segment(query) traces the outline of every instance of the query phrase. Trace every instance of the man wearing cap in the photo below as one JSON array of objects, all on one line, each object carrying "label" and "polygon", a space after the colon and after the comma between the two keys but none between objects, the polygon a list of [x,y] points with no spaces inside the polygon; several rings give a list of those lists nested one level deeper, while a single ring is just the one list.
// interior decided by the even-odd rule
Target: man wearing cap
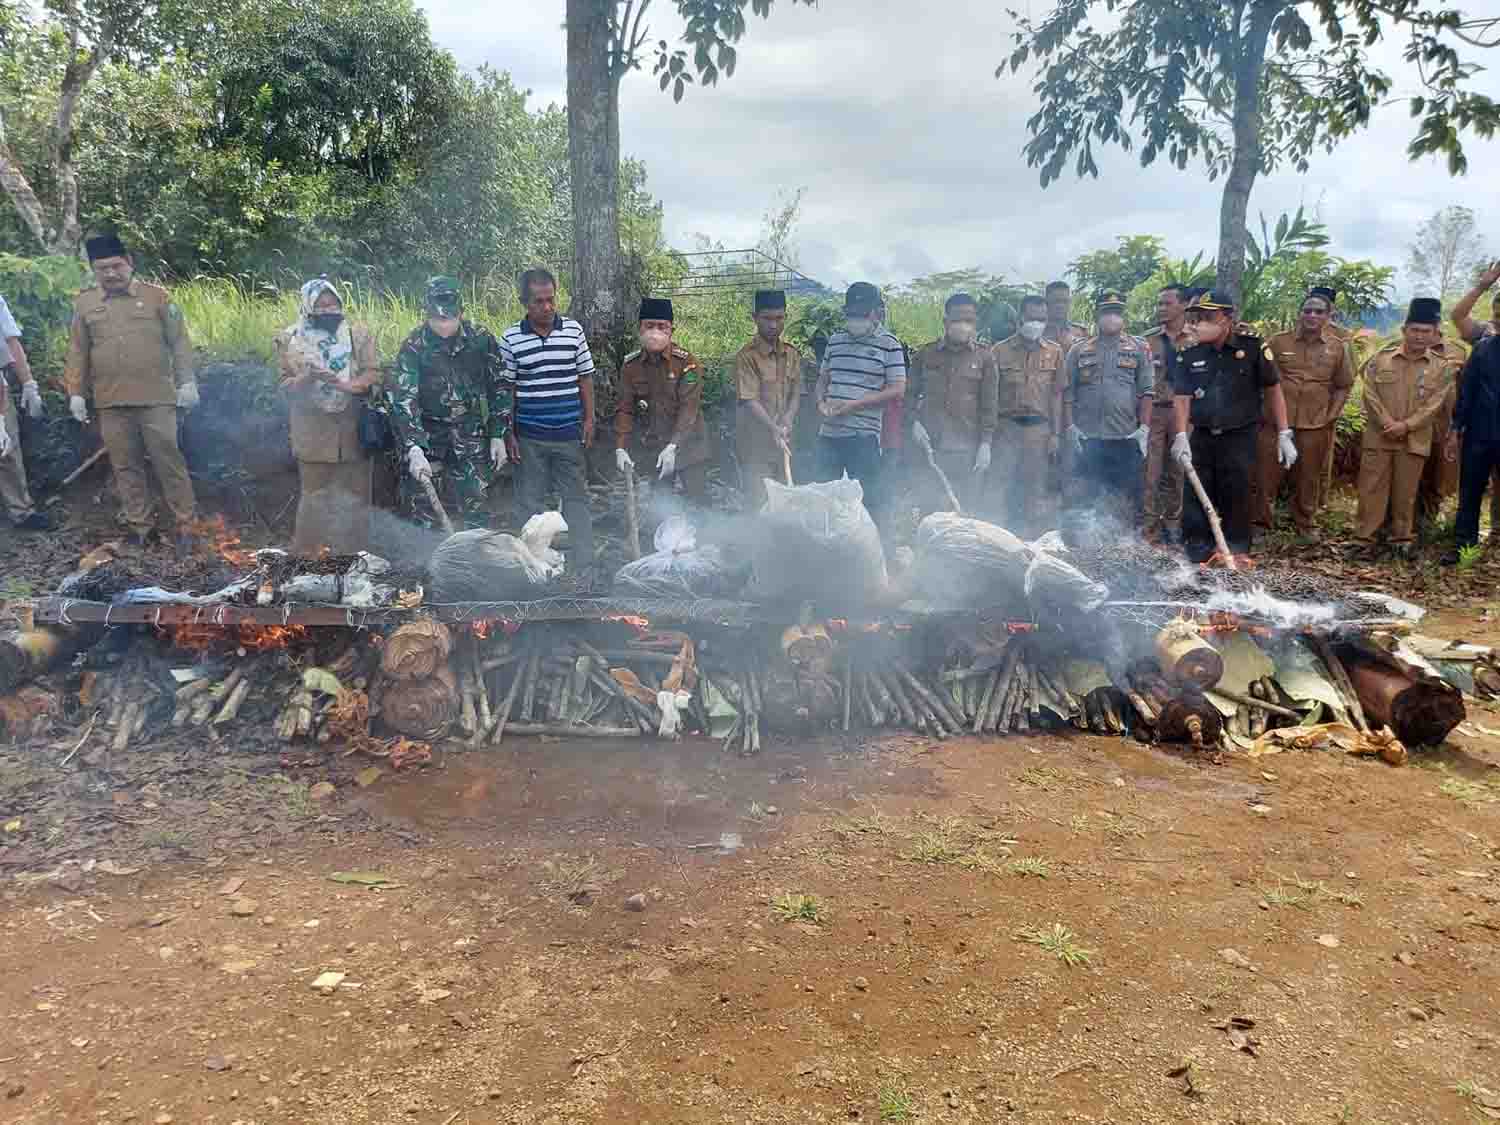
[{"label": "man wearing cap", "polygon": [[845,329],[831,335],[821,366],[815,397],[821,419],[817,447],[820,480],[836,480],[846,474],[862,484],[865,506],[878,520],[883,513],[881,490],[881,435],[886,403],[903,398],[906,386],[906,366],[901,342],[881,325],[881,295],[873,284],[858,281],[846,290]]},{"label": "man wearing cap", "polygon": [[802,358],[797,349],[783,339],[786,317],[786,294],[779,290],[760,290],[754,296],[755,337],[738,352],[735,363],[735,383],[739,406],[736,424],[736,445],[743,493],[748,510],[757,511],[766,503],[765,479],[786,483],[786,466],[789,462],[793,432],[801,397]]},{"label": "man wearing cap", "polygon": [[410,334],[398,352],[390,412],[408,471],[401,484],[406,512],[422,526],[433,527],[437,520],[421,482],[430,481],[445,504],[456,502],[462,525],[469,529],[489,526],[487,491],[493,473],[507,462],[505,439],[510,426],[511,396],[504,378],[501,346],[492,333],[464,319],[460,290],[454,278],[440,276],[429,279],[425,300],[427,320]]},{"label": "man wearing cap", "polygon": [[1100,293],[1095,303],[1097,334],[1072,348],[1065,359],[1061,425],[1066,449],[1071,450],[1073,469],[1064,489],[1068,507],[1075,510],[1092,508],[1099,514],[1111,513],[1122,527],[1134,527],[1139,513],[1143,467],[1148,448],[1150,414],[1154,378],[1151,348],[1143,339],[1124,333],[1125,300],[1121,293],[1109,290]]},{"label": "man wearing cap", "polygon": [[[1266,342],[1265,353],[1279,374],[1289,424],[1293,430],[1298,457],[1289,474],[1292,478],[1292,516],[1299,535],[1305,542],[1315,536],[1322,491],[1321,478],[1337,423],[1354,382],[1353,363],[1346,344],[1330,328],[1334,291],[1326,287],[1312,287],[1302,303],[1297,329],[1276,334]],[[1259,428],[1253,523],[1268,529],[1274,525],[1274,503],[1284,475],[1278,456],[1278,431],[1274,421],[1264,414]]]},{"label": "man wearing cap", "polygon": [[1437,298],[1417,298],[1412,301],[1402,331],[1402,342],[1388,345],[1369,359],[1364,370],[1364,415],[1355,538],[1355,546],[1368,554],[1375,549],[1375,535],[1390,516],[1388,542],[1400,557],[1412,556],[1416,498],[1426,461],[1431,454],[1434,419],[1448,401],[1459,365],[1439,350],[1441,305]]},{"label": "man wearing cap", "polygon": [[620,391],[615,415],[616,461],[621,473],[636,466],[629,451],[632,445],[663,481],[678,480],[688,502],[701,505],[705,501],[708,446],[707,428],[701,411],[702,371],[697,359],[672,341],[673,307],[669,299],[647,297],[642,299],[639,310],[639,337],[642,348],[628,356],[621,370]]},{"label": "man wearing cap", "polygon": [[595,548],[587,487],[587,449],[593,445],[595,425],[594,364],[582,324],[557,312],[555,276],[545,269],[533,268],[521,273],[517,288],[526,313],[520,322],[507,328],[500,339],[505,373],[515,386],[515,422],[507,448],[516,462],[515,515],[517,527],[545,509],[550,494],[557,493],[568,530],[568,548],[575,577],[586,585],[594,579]]},{"label": "man wearing cap", "polygon": [[1151,351],[1154,377],[1153,400],[1146,468],[1144,501],[1145,533],[1148,538],[1175,545],[1180,544],[1184,483],[1183,469],[1169,454],[1173,400],[1172,374],[1181,352],[1188,344],[1186,320],[1189,289],[1181,284],[1164,286],[1158,293],[1156,309],[1157,325],[1143,336]]},{"label": "man wearing cap", "polygon": [[141,545],[156,532],[146,469],[148,461],[176,525],[178,552],[191,552],[195,503],[191,478],[178,444],[178,408],[193,410],[199,402],[189,335],[181,313],[164,289],[133,278],[133,260],[119,238],[109,235],[87,239],[86,250],[98,285],[83,291],[75,301],[64,379],[72,415],[82,424],[89,417],[86,396],[92,396],[131,545]]},{"label": "man wearing cap", "polygon": [[[1234,302],[1228,293],[1215,290],[1198,295],[1188,309],[1189,337],[1197,342],[1182,352],[1173,375],[1174,395],[1172,455],[1185,470],[1194,469],[1221,521],[1226,544],[1233,554],[1248,554],[1252,538],[1250,492],[1256,457],[1256,428],[1264,409],[1268,408],[1278,430],[1277,454],[1283,468],[1292,468],[1298,456],[1292,431],[1288,426],[1279,375],[1258,337],[1237,331]],[[1189,558],[1198,563],[1211,557],[1216,550],[1207,516],[1194,490],[1189,490],[1184,500],[1184,546]]]},{"label": "man wearing cap", "polygon": [[[977,343],[978,317],[977,300],[966,292],[952,295],[945,304],[943,337],[918,349],[912,359],[910,381],[921,387],[912,434],[918,450],[932,448],[940,466],[956,487],[962,506],[972,514],[995,515],[987,486],[995,436],[998,377],[993,355]],[[936,479],[925,490],[940,508],[948,506]]]},{"label": "man wearing cap", "polygon": [[13,526],[21,530],[34,531],[49,530],[52,524],[45,514],[36,510],[31,499],[21,449],[19,420],[11,406],[7,376],[19,380],[22,392],[21,403],[32,419],[41,419],[44,409],[38,386],[29,366],[29,361],[21,340],[21,331],[4,298],[0,296],[0,335],[4,338],[5,354],[0,357],[0,499]]},{"label": "man wearing cap", "polygon": [[997,393],[996,456],[989,478],[995,494],[994,513],[1011,531],[1030,536],[1041,532],[1046,502],[1049,469],[1057,453],[1062,404],[1061,373],[1064,355],[1058,344],[1045,338],[1047,307],[1044,297],[1031,295],[1022,299],[1018,331],[995,345],[991,352],[997,369]]}]

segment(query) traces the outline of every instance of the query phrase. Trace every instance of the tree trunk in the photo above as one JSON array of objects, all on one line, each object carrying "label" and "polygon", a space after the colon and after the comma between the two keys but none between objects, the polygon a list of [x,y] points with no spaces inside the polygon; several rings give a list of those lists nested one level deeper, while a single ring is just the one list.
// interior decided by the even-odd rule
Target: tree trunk
[{"label": "tree trunk", "polygon": [[1263,73],[1266,48],[1275,5],[1263,4],[1252,10],[1249,26],[1239,39],[1233,72],[1235,90],[1233,116],[1234,151],[1221,202],[1220,236],[1217,263],[1217,287],[1229,291],[1238,304],[1242,299],[1241,286],[1244,271],[1249,198],[1263,163],[1260,136],[1259,88]]},{"label": "tree trunk", "polygon": [[567,92],[574,245],[570,314],[582,323],[591,343],[603,343],[619,329],[623,312],[619,291],[621,281],[621,254],[619,238],[619,76],[612,69],[610,22],[616,0],[567,0]]},{"label": "tree trunk", "polygon": [[35,238],[41,250],[46,251],[49,245],[49,234],[46,216],[42,205],[24,174],[16,163],[7,145],[0,138],[0,185],[9,197],[25,225]]}]

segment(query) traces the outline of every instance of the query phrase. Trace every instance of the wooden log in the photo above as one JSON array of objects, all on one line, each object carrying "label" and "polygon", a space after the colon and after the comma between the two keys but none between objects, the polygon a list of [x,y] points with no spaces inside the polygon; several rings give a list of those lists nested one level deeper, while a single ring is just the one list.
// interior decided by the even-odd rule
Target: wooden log
[{"label": "wooden log", "polygon": [[508,690],[498,710],[493,734],[490,740],[492,745],[497,746],[501,745],[506,726],[514,708],[524,679],[525,670],[529,667],[529,652],[523,652],[524,658],[517,664]]},{"label": "wooden log", "polygon": [[480,666],[483,672],[491,672],[514,663],[521,658],[521,652],[513,651],[499,656],[495,656],[483,659]]},{"label": "wooden log", "polygon": [[1412,746],[1433,746],[1441,744],[1452,730],[1466,718],[1466,712],[1461,693],[1446,682],[1417,679],[1390,665],[1356,656],[1345,665],[1363,711],[1376,724],[1390,729],[1402,742]]},{"label": "wooden log", "polygon": [[516,735],[546,736],[564,738],[613,739],[640,738],[643,733],[636,727],[613,726],[607,727],[557,723],[514,723],[507,728],[509,733]]},{"label": "wooden log", "polygon": [[1316,634],[1303,634],[1309,645],[1320,658],[1328,669],[1331,681],[1342,696],[1358,729],[1365,732],[1371,731],[1359,695],[1352,682],[1345,666],[1327,639]]},{"label": "wooden log", "polygon": [[861,670],[855,677],[857,694],[865,717],[872,728],[879,728],[883,723],[884,715],[876,704],[871,688],[869,675],[867,671]]},{"label": "wooden log", "polygon": [[1222,676],[1224,670],[1222,657],[1197,631],[1191,623],[1174,620],[1157,633],[1154,644],[1157,661],[1163,674],[1170,680],[1190,685],[1201,690],[1212,688]]},{"label": "wooden log", "polygon": [[232,721],[237,717],[241,707],[250,690],[252,683],[248,678],[242,678],[235,686],[226,699],[222,707],[213,720],[213,725],[220,726]]},{"label": "wooden log", "polygon": [[534,707],[537,681],[539,676],[542,656],[539,646],[533,646],[526,668],[519,713],[522,722],[531,722],[534,718]]},{"label": "wooden log", "polygon": [[117,752],[125,750],[133,733],[135,721],[142,704],[134,699],[125,704],[111,747],[113,751]]},{"label": "wooden log", "polygon": [[1013,639],[1009,642],[989,704],[980,727],[981,732],[997,732],[1000,725],[1003,713],[1009,715],[1005,710],[1015,677],[1015,671],[1021,657],[1021,641]]},{"label": "wooden log", "polygon": [[1225,539],[1220,518],[1202,483],[1194,466],[1190,462],[1183,466],[1186,478],[1199,500],[1209,525],[1219,555],[1223,558],[1226,568],[1232,571],[1237,570],[1237,565]]},{"label": "wooden log", "polygon": [[1220,697],[1235,704],[1263,709],[1273,714],[1299,722],[1303,719],[1303,715],[1294,710],[1269,701],[1268,699],[1248,697],[1216,686],[1207,690],[1208,694]]},{"label": "wooden log", "polygon": [[476,645],[471,652],[472,676],[478,712],[476,729],[473,741],[476,745],[488,736],[494,722],[490,695],[487,680],[480,666],[478,646]]},{"label": "wooden log", "polygon": [[940,698],[908,670],[901,666],[893,663],[892,670],[913,695],[914,701],[918,700],[925,706],[932,718],[955,733],[962,729],[962,725],[948,708],[944,707]]},{"label": "wooden log", "polygon": [[651,725],[650,712],[646,710],[643,704],[631,697],[613,677],[595,667],[590,672],[591,682],[608,694],[619,701],[626,713],[632,717],[643,734],[652,733],[654,729]]},{"label": "wooden log", "polygon": [[1001,671],[997,669],[992,672],[984,684],[983,690],[976,707],[971,729],[972,733],[978,734],[984,730],[992,700],[1000,684]]},{"label": "wooden log", "polygon": [[477,705],[473,675],[461,656],[459,662],[460,703],[458,723],[461,734],[472,739],[476,732],[478,724]]},{"label": "wooden log", "polygon": [[902,722],[909,729],[918,729],[918,717],[911,703],[895,678],[888,669],[880,668],[875,673],[889,696],[894,701]]},{"label": "wooden log", "polygon": [[641,556],[639,536],[639,516],[637,506],[637,494],[633,467],[627,467],[624,474],[626,497],[625,513],[626,523],[626,545],[631,561],[639,560]]},{"label": "wooden log", "polygon": [[208,677],[202,677],[187,684],[175,691],[174,695],[176,702],[179,706],[188,703],[202,693],[211,689],[213,685],[212,679]]},{"label": "wooden log", "polygon": [[842,731],[846,733],[850,730],[851,715],[853,696],[853,656],[847,645],[843,670],[842,696]]},{"label": "wooden log", "polygon": [[677,654],[649,650],[627,649],[606,649],[597,651],[601,657],[613,664],[639,664],[660,665],[670,667],[676,659]]}]

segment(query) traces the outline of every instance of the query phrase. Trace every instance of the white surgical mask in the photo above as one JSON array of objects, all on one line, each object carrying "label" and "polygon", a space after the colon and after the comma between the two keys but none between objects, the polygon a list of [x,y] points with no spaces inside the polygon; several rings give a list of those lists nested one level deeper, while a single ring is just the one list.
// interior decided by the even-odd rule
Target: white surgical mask
[{"label": "white surgical mask", "polygon": [[1046,326],[1045,321],[1028,320],[1022,323],[1019,330],[1022,337],[1031,342],[1036,342],[1042,339]]},{"label": "white surgical mask", "polygon": [[1097,323],[1101,333],[1108,335],[1118,334],[1123,329],[1124,319],[1122,315],[1115,313],[1105,313],[1098,316]]},{"label": "white surgical mask", "polygon": [[960,321],[946,325],[946,335],[951,342],[962,345],[970,343],[975,339],[977,332],[977,325],[966,321]]},{"label": "white surgical mask", "polygon": [[658,329],[641,330],[640,339],[642,346],[647,352],[658,353],[665,350],[670,340],[670,335],[665,331]]},{"label": "white surgical mask", "polygon": [[856,338],[860,338],[868,335],[874,330],[875,324],[872,318],[862,317],[846,317],[846,329],[849,335]]}]

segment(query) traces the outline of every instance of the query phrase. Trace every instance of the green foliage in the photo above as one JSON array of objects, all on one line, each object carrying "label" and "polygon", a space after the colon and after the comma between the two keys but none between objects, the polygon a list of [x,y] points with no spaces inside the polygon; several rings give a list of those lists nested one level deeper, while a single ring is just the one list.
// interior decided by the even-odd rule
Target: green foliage
[{"label": "green foliage", "polygon": [[[773,0],[674,0],[674,4],[685,25],[682,36],[683,46],[671,46],[665,39],[657,41],[653,71],[663,92],[670,91],[675,101],[681,101],[687,86],[695,82],[705,86],[716,85],[720,74],[732,78],[737,60],[736,44],[746,31],[745,11],[747,7],[762,19],[769,15]],[[636,0],[628,0],[614,19],[625,43],[630,66],[637,67],[636,54],[650,31],[641,32],[640,23],[650,0],[639,0],[639,8],[631,19]],[[811,6],[815,0],[791,0]],[[688,47],[692,50],[691,62],[688,57]]]},{"label": "green foliage", "polygon": [[1329,255],[1324,249],[1329,240],[1325,224],[1307,216],[1300,206],[1294,215],[1281,214],[1273,231],[1262,214],[1260,238],[1250,232],[1246,267],[1243,273],[1240,318],[1266,328],[1284,329],[1294,323],[1306,293],[1313,285],[1328,285],[1338,290],[1338,307],[1354,317],[1387,303],[1394,269],[1363,261],[1349,261]]},{"label": "green foliage", "polygon": [[75,258],[57,256],[28,259],[0,252],[0,289],[22,331],[29,362],[39,379],[60,374],[64,364],[74,297],[85,283],[85,270]]},{"label": "green foliage", "polygon": [[1165,260],[1164,240],[1154,235],[1118,236],[1116,249],[1094,251],[1081,255],[1069,264],[1067,271],[1085,297],[1091,298],[1101,290],[1110,289],[1128,293],[1157,272]]},{"label": "green foliage", "polygon": [[1406,269],[1417,294],[1441,297],[1446,301],[1462,292],[1488,263],[1482,230],[1472,209],[1461,206],[1449,206],[1434,213],[1418,229],[1408,251]]}]

